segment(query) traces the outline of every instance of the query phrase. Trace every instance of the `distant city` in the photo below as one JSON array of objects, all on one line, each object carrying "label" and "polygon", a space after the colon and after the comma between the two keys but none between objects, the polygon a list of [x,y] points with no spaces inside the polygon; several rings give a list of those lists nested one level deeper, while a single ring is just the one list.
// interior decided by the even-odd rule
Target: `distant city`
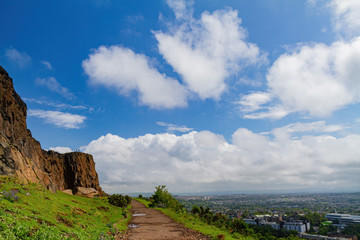
[{"label": "distant city", "polygon": [[357,239],[356,235],[360,233],[347,231],[354,226],[360,226],[360,193],[309,193],[293,194],[243,194],[221,195],[193,196],[177,196],[178,200],[185,205],[187,209],[191,209],[193,205],[208,207],[214,212],[223,214],[233,219],[242,219],[248,224],[266,227],[270,227],[274,229],[280,229],[298,231],[299,237],[307,239],[324,239],[328,240],[337,239]]}]

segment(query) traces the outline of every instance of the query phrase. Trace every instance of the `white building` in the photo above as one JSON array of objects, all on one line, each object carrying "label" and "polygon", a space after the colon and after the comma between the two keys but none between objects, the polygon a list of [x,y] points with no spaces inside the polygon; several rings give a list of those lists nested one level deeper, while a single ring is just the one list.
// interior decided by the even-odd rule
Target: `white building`
[{"label": "white building", "polygon": [[252,224],[260,226],[270,226],[274,229],[280,230],[278,229],[284,229],[290,231],[290,230],[294,230],[300,233],[303,233],[309,230],[310,228],[310,223],[304,223],[303,221],[287,222],[275,223],[277,222],[266,222],[265,220],[251,219],[244,219],[244,221],[248,224]]},{"label": "white building", "polygon": [[301,233],[305,232],[310,229],[310,223],[303,223],[303,221],[297,221],[295,222],[285,222],[283,226],[284,229],[290,231],[290,230],[294,230]]}]

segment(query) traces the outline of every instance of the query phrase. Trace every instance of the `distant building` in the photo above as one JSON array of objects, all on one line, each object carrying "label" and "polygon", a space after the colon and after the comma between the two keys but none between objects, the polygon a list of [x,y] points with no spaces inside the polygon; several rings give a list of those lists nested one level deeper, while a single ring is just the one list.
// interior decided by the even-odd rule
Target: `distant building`
[{"label": "distant building", "polygon": [[360,216],[345,214],[331,213],[329,213],[325,215],[326,218],[331,221],[336,221],[340,224],[358,223],[360,223]]},{"label": "distant building", "polygon": [[310,223],[308,222],[298,221],[294,221],[296,222],[284,222],[283,229],[290,231],[290,230],[294,230],[301,233],[308,231],[310,228]]},{"label": "distant building", "polygon": [[302,221],[284,222],[279,222],[281,223],[273,222],[268,222],[263,219],[264,220],[256,219],[244,219],[244,221],[248,224],[252,224],[260,226],[270,226],[274,229],[284,229],[289,231],[292,230],[302,233],[308,231],[310,228],[310,224],[311,223]]},{"label": "distant building", "polygon": [[244,223],[251,224],[258,225],[258,223],[257,219],[242,219],[246,222]]}]

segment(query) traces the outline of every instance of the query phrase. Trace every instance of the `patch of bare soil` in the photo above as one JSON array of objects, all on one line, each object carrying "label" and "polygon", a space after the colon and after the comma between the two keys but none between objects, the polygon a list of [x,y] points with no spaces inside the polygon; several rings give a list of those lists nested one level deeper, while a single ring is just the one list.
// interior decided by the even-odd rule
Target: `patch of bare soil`
[{"label": "patch of bare soil", "polygon": [[133,216],[131,221],[129,225],[131,227],[124,239],[129,240],[168,240],[172,240],[176,239],[181,240],[208,240],[211,239],[191,229],[189,229],[180,224],[175,222],[169,217],[157,210],[147,208],[142,204],[134,200],[132,200],[131,204],[133,207],[131,211]]}]

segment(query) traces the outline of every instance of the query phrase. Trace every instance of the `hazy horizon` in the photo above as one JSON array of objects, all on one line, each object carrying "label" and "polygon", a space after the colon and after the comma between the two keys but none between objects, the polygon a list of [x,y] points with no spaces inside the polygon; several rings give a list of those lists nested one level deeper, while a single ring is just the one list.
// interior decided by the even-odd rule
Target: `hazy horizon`
[{"label": "hazy horizon", "polygon": [[[309,195],[316,194],[314,195],[320,194],[318,195],[327,194],[331,195],[334,194],[360,194],[360,191],[335,191],[331,192],[325,191],[310,191],[312,190],[296,191],[291,190],[285,191],[276,191],[278,190],[273,191],[269,190],[267,191],[263,190],[265,191],[253,191],[255,192],[250,191],[246,192],[245,190],[244,192],[238,191],[225,191],[203,192],[183,192],[173,193],[171,192],[172,195],[176,197],[190,197],[213,196],[221,196],[244,195]],[[149,197],[154,194],[154,191],[150,192],[129,192],[119,193],[122,194],[126,194],[132,197],[137,197],[141,195],[145,197]]]}]

